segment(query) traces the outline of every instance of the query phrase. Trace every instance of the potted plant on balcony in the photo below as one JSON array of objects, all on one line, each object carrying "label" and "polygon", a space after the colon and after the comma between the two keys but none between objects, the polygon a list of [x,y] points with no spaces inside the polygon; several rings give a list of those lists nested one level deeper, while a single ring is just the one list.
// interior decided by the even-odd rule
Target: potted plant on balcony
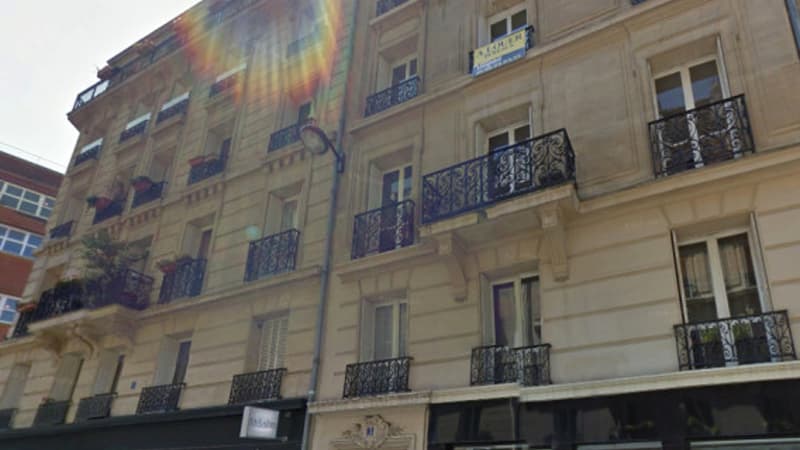
[{"label": "potted plant on balcony", "polygon": [[695,364],[699,367],[720,367],[725,365],[725,357],[723,352],[722,341],[719,329],[715,326],[693,331],[695,332],[699,331],[699,342],[694,342],[695,352]]},{"label": "potted plant on balcony", "polygon": [[90,307],[101,306],[109,302],[112,288],[120,287],[124,290],[124,276],[134,263],[143,260],[147,257],[147,251],[139,246],[115,240],[105,229],[97,233],[88,235],[83,238],[81,255],[85,263],[85,275],[87,290],[84,297],[86,305]]},{"label": "potted plant on balcony", "polygon": [[148,190],[152,187],[154,183],[148,176],[141,176],[134,177],[131,181],[132,186],[136,192],[143,192]]},{"label": "potted plant on balcony", "polygon": [[94,207],[96,210],[101,211],[108,207],[112,203],[112,199],[108,197],[92,195],[86,198],[87,203],[90,207]]},{"label": "potted plant on balcony", "polygon": [[744,364],[769,361],[770,357],[766,336],[765,328],[763,323],[751,323],[742,322],[733,324],[732,329],[737,355],[737,362]]},{"label": "potted plant on balcony", "polygon": [[188,162],[191,167],[196,167],[204,163],[206,159],[206,155],[201,155],[190,158]]}]

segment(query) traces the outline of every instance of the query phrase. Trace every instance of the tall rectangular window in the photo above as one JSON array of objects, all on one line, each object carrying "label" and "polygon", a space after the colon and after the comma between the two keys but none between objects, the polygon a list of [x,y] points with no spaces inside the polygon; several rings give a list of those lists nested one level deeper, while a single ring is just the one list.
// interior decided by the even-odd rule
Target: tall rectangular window
[{"label": "tall rectangular window", "polygon": [[179,336],[168,336],[163,338],[158,358],[154,380],[154,385],[162,385],[183,382],[187,372],[190,359],[191,341],[190,337],[184,335]]},{"label": "tall rectangular window", "polygon": [[405,356],[407,349],[408,305],[404,298],[377,302],[365,302],[362,325],[362,360],[369,361],[395,358]]},{"label": "tall rectangular window", "polygon": [[71,354],[65,354],[62,358],[59,366],[55,375],[55,379],[51,389],[49,397],[55,401],[66,401],[71,399],[84,360],[79,355]]},{"label": "tall rectangular window", "polygon": [[507,279],[499,280],[491,284],[491,322],[493,343],[500,346],[517,347],[541,344],[541,326],[539,276],[529,275]]},{"label": "tall rectangular window", "polygon": [[30,365],[26,364],[15,364],[11,369],[6,382],[0,402],[0,409],[8,409],[18,407],[23,394],[30,370]]},{"label": "tall rectangular window", "polygon": [[178,345],[178,349],[176,357],[175,366],[172,382],[174,384],[182,383],[184,382],[188,367],[191,345],[191,340],[183,340]]},{"label": "tall rectangular window", "polygon": [[97,373],[92,391],[94,395],[115,393],[122,368],[125,356],[116,351],[105,350],[100,355]]},{"label": "tall rectangular window", "polygon": [[284,360],[288,330],[288,312],[261,320],[256,323],[256,330],[258,334],[258,358],[257,371],[275,369],[284,367]]}]

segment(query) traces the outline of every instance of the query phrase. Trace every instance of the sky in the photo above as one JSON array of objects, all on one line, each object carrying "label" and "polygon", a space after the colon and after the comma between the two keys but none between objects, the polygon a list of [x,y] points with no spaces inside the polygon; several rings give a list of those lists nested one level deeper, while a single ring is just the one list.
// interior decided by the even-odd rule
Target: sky
[{"label": "sky", "polygon": [[200,0],[3,0],[3,12],[0,16],[0,150],[38,163],[64,173],[79,134],[65,115],[71,108],[77,94],[97,82],[96,71],[105,65],[107,60],[183,12]]}]

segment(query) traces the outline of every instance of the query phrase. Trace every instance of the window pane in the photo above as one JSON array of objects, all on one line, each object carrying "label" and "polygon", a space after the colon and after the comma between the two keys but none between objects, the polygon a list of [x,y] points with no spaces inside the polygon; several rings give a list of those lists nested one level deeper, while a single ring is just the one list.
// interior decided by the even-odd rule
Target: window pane
[{"label": "window pane", "polygon": [[22,244],[12,241],[6,240],[3,245],[3,250],[14,254],[22,254]]},{"label": "window pane", "polygon": [[42,208],[39,213],[40,216],[45,218],[49,218],[50,214],[51,216],[52,211],[51,209],[43,208]]},{"label": "window pane", "polygon": [[514,30],[527,26],[526,10],[523,10],[511,16],[511,29]]},{"label": "window pane", "polygon": [[398,356],[406,356],[407,340],[408,315],[406,302],[399,304],[399,331],[398,333],[399,337]]},{"label": "window pane", "polygon": [[762,312],[748,241],[746,233],[721,239],[718,241],[721,263],[731,316],[737,316],[755,314]]},{"label": "window pane", "polygon": [[33,253],[36,249],[36,247],[30,246],[25,246],[24,250],[22,254],[26,257],[32,257],[34,256]]},{"label": "window pane", "polygon": [[189,360],[189,354],[191,345],[191,341],[182,341],[179,345],[178,353],[176,359],[176,363],[175,370],[173,378],[173,383],[182,383],[185,379],[187,369]]},{"label": "window pane", "polygon": [[495,330],[495,344],[503,346],[514,346],[515,312],[514,289],[513,283],[505,283],[507,284],[495,285],[493,289],[494,322]]},{"label": "window pane", "polygon": [[493,41],[507,33],[506,24],[506,19],[504,18],[490,25],[490,35],[491,41]]},{"label": "window pane", "polygon": [[24,212],[27,213],[34,215],[37,213],[38,208],[38,204],[23,201],[20,206],[19,209]]},{"label": "window pane", "polygon": [[40,246],[42,242],[42,237],[40,236],[31,234],[28,239],[28,244],[32,245],[36,247]]},{"label": "window pane", "polygon": [[689,68],[695,107],[700,107],[717,101],[722,100],[722,89],[720,79],[715,61],[711,61]]},{"label": "window pane", "polygon": [[10,185],[6,185],[6,192],[9,194],[16,196],[21,196],[23,191],[22,188]]},{"label": "window pane", "polygon": [[297,200],[290,200],[284,202],[282,209],[281,224],[281,231],[283,231],[291,229],[296,228],[296,222]]},{"label": "window pane", "polygon": [[54,199],[50,197],[46,197],[44,202],[44,206],[48,208],[53,208],[53,207],[55,204],[55,199]]},{"label": "window pane", "polygon": [[540,304],[539,281],[537,277],[522,279],[522,285],[523,305],[526,316],[526,321],[528,328],[526,331],[527,345],[537,345],[541,343],[541,323]]},{"label": "window pane", "polygon": [[517,143],[525,141],[530,138],[530,128],[527,124],[523,126],[519,127],[514,130],[514,142]]},{"label": "window pane", "polygon": [[24,241],[25,237],[25,233],[13,230],[9,230],[8,233],[8,237],[12,239],[20,241]]},{"label": "window pane", "polygon": [[25,191],[24,194],[24,199],[28,200],[39,203],[37,202],[40,200],[40,196],[37,194],[33,192],[29,191]]},{"label": "window pane", "polygon": [[375,308],[374,335],[374,360],[388,359],[392,357],[392,341],[393,329],[392,325],[393,305],[386,305],[384,306],[379,306]]},{"label": "window pane", "polygon": [[410,60],[408,64],[409,69],[408,72],[409,77],[410,77],[417,74],[417,59],[415,58],[411,60]]},{"label": "window pane", "polygon": [[3,195],[0,199],[0,204],[16,209],[19,203],[18,199],[9,195]]},{"label": "window pane", "polygon": [[509,145],[509,134],[506,132],[493,136],[489,138],[489,150],[490,152],[497,149]]},{"label": "window pane", "polygon": [[392,86],[396,85],[405,79],[406,71],[406,67],[404,63],[400,65],[395,67],[392,71]]},{"label": "window pane", "polygon": [[706,243],[699,243],[680,247],[680,262],[683,280],[683,284],[688,320],[692,322],[717,319],[717,314],[713,291],[707,248]]},{"label": "window pane", "polygon": [[660,117],[664,117],[685,111],[685,103],[680,74],[676,73],[660,78],[655,81],[656,88],[658,112]]},{"label": "window pane", "polygon": [[383,174],[382,201],[382,205],[388,205],[397,202],[399,199],[398,195],[399,187],[399,169]]},{"label": "window pane", "polygon": [[412,166],[407,166],[409,167],[404,168],[403,177],[403,200],[411,198],[412,186]]}]

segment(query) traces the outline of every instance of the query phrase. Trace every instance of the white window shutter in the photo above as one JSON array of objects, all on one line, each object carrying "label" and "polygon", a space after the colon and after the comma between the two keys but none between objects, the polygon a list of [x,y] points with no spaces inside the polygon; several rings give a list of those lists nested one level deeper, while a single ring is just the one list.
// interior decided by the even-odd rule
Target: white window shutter
[{"label": "white window shutter", "polygon": [[179,344],[177,339],[168,336],[164,338],[158,357],[155,377],[154,378],[154,385],[161,385],[170,383],[172,380],[174,375],[178,349]]},{"label": "white window shutter", "polygon": [[54,383],[51,390],[50,398],[56,401],[63,401],[70,400],[78,377],[83,360],[80,356],[72,354],[63,355],[61,363],[56,373]]},{"label": "white window shutter", "polygon": [[15,408],[19,406],[19,403],[24,393],[25,386],[28,376],[30,370],[30,366],[26,364],[15,364],[12,368],[6,383],[2,398],[0,398],[0,409]]},{"label": "white window shutter", "polygon": [[112,386],[116,373],[119,360],[119,354],[114,351],[105,350],[101,352],[99,359],[99,365],[93,388],[93,395],[111,393]]},{"label": "white window shutter", "polygon": [[283,367],[288,329],[288,314],[285,314],[264,320],[260,325],[259,354],[259,361],[258,370],[266,370],[279,368]]}]

